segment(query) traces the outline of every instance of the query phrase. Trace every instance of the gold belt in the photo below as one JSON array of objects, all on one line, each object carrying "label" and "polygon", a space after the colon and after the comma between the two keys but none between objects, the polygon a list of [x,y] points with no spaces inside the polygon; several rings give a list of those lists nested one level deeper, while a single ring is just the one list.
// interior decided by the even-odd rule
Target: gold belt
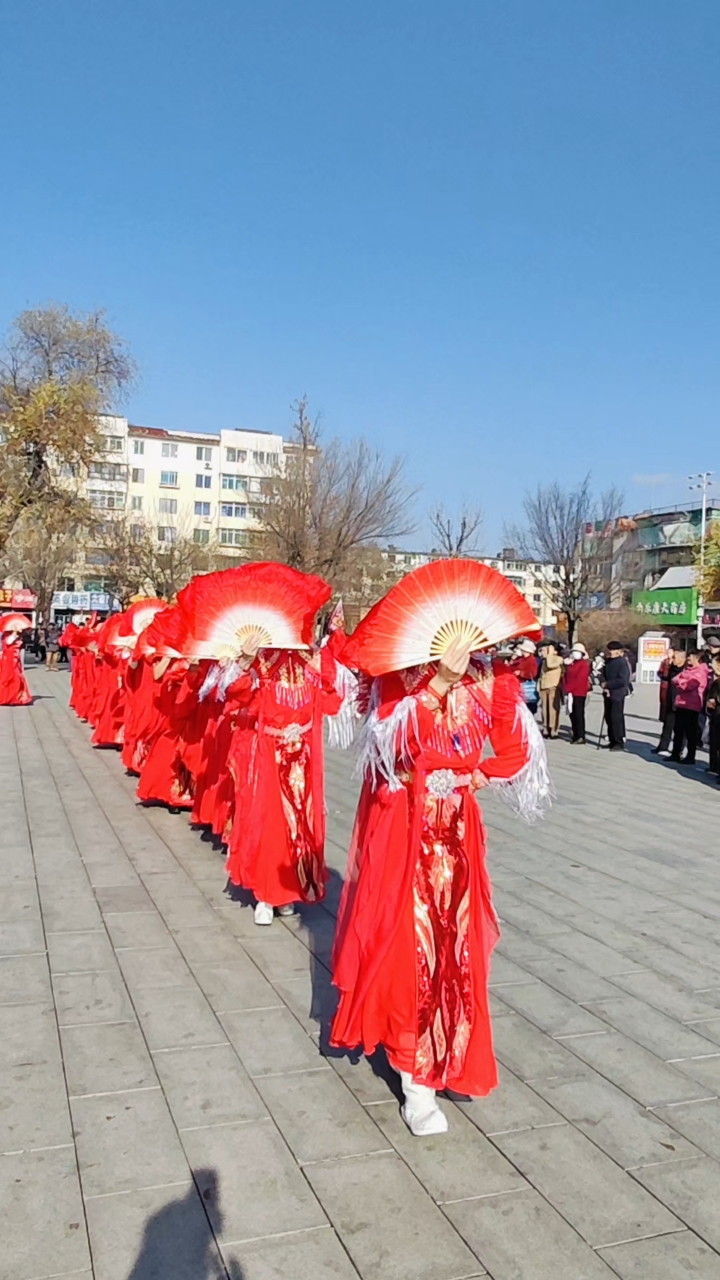
[{"label": "gold belt", "polygon": [[280,739],[286,742],[298,741],[301,736],[312,729],[312,720],[306,724],[302,725],[296,723],[292,723],[282,728],[275,728],[271,726],[264,726],[264,732],[268,735]]},{"label": "gold belt", "polygon": [[[434,770],[425,776],[425,788],[428,794],[437,799],[449,798],[463,788],[471,786],[472,780],[472,773],[461,774],[451,769]],[[397,776],[402,783],[413,784],[416,775],[411,772],[399,772]]]}]

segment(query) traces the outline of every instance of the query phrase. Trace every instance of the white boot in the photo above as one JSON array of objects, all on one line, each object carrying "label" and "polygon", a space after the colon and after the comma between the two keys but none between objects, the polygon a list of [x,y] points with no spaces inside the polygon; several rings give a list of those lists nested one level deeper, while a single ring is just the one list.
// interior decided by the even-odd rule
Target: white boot
[{"label": "white boot", "polygon": [[268,903],[261,901],[257,901],[254,911],[254,920],[256,925],[264,926],[268,926],[272,924],[274,916],[273,906]]},{"label": "white boot", "polygon": [[428,1136],[448,1132],[448,1120],[437,1104],[435,1091],[426,1086],[414,1083],[411,1074],[402,1071],[400,1075],[405,1102],[401,1110],[402,1117],[414,1136]]},{"label": "white boot", "polygon": [[277,908],[278,915],[281,917],[292,917],[295,913],[295,904],[291,902],[282,905]]}]

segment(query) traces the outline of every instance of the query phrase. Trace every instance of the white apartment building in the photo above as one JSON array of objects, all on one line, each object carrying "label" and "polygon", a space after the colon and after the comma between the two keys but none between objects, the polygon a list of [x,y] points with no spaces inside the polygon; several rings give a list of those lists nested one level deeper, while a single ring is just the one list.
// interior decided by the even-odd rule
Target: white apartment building
[{"label": "white apartment building", "polygon": [[263,483],[280,467],[285,446],[281,435],[256,431],[226,430],[212,434],[137,426],[118,416],[105,416],[102,420],[106,458],[91,466],[87,486],[87,496],[95,508],[123,512],[155,527],[159,541],[170,541],[179,536],[190,536],[202,546],[215,539],[220,546],[234,552],[247,545],[250,533],[261,524]]}]

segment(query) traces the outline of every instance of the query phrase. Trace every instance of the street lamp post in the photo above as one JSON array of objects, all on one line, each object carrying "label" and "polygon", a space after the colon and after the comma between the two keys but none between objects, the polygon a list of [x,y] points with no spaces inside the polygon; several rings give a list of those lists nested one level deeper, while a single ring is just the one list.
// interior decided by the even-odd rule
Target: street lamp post
[{"label": "street lamp post", "polygon": [[700,567],[700,583],[698,591],[697,610],[697,622],[696,639],[698,647],[702,647],[703,629],[703,614],[704,604],[702,596],[702,579],[705,556],[705,545],[707,518],[707,492],[712,483],[713,471],[706,471],[688,477],[690,490],[697,489],[702,490],[701,524]]}]

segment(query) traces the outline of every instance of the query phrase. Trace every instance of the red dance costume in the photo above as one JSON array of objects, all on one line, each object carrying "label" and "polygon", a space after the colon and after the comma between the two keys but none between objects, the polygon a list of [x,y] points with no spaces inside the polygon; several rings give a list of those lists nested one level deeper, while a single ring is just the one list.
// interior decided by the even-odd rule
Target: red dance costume
[{"label": "red dance costume", "polygon": [[[490,956],[499,935],[485,863],[485,834],[473,791],[484,778],[531,818],[550,795],[544,751],[538,730],[522,703],[516,678],[504,669],[474,665],[443,701],[428,687],[437,669],[435,664],[382,677],[375,683],[362,754],[365,771],[338,922],[333,979],[341,994],[332,1032],[333,1045],[352,1048],[361,1043],[368,1054],[383,1043],[392,1066],[435,1091],[446,1087],[475,1096],[486,1095],[497,1083],[487,992]],[[483,760],[483,747],[488,737],[495,755]]]},{"label": "red dance costume", "polygon": [[258,656],[249,672],[228,689],[227,699],[235,709],[236,726],[230,749],[230,764],[235,784],[235,809],[226,868],[232,882],[252,890],[257,900],[278,907],[297,901],[315,902],[324,898],[326,875],[324,856],[325,818],[323,788],[323,715],[337,715],[343,700],[333,681],[334,661],[329,656],[322,660],[298,651],[264,650]]},{"label": "red dance costume", "polygon": [[7,632],[2,635],[2,649],[0,653],[0,706],[24,706],[32,703],[32,698],[24,674],[22,660],[22,644],[18,633]]},{"label": "red dance costume", "polygon": [[160,678],[154,682],[150,722],[147,734],[147,754],[141,770],[137,791],[138,799],[145,802],[159,801],[176,808],[191,808],[193,799],[191,777],[183,761],[183,732],[187,718],[191,714],[198,671],[188,671],[188,663],[182,660],[172,660]]}]

